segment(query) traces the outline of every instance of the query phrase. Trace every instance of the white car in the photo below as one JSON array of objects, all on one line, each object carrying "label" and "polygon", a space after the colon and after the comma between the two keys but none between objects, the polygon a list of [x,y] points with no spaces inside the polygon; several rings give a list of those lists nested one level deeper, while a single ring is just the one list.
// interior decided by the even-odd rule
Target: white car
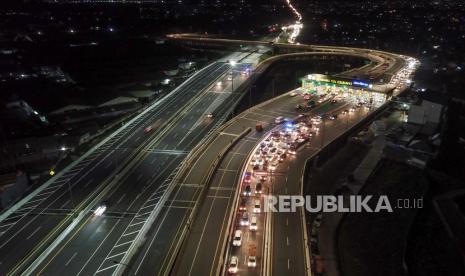
[{"label": "white car", "polygon": [[105,203],[103,203],[98,206],[97,207],[94,211],[94,213],[93,211],[94,216],[102,216],[106,210],[107,208],[107,207]]},{"label": "white car", "polygon": [[240,230],[236,230],[234,235],[233,242],[233,246],[239,246],[237,247],[241,246],[242,242],[242,231]]},{"label": "white car", "polygon": [[248,267],[256,267],[256,263],[257,261],[256,256],[249,256],[248,259]]},{"label": "white car", "polygon": [[284,122],[284,117],[280,116],[276,118],[275,121],[276,124],[280,124]]},{"label": "white car", "polygon": [[255,215],[251,217],[249,228],[250,231],[256,231],[258,229],[257,222],[257,218]]},{"label": "white car", "polygon": [[247,212],[244,212],[242,215],[240,222],[240,225],[243,226],[248,226],[249,224],[249,216]]},{"label": "white car", "polygon": [[298,94],[295,92],[290,92],[289,96],[290,95],[292,97],[296,96]]},{"label": "white car", "polygon": [[228,270],[229,273],[233,274],[237,273],[238,267],[238,258],[236,256],[232,256],[230,260],[230,262]]},{"label": "white car", "polygon": [[254,205],[253,212],[256,213],[260,213],[261,211],[260,200],[255,200]]}]

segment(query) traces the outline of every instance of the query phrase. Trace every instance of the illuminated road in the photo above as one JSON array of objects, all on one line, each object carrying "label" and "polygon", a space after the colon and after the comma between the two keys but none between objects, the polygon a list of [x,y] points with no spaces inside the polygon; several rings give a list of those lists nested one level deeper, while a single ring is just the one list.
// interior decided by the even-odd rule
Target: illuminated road
[{"label": "illuminated road", "polygon": [[[224,62],[215,62],[192,77],[160,102],[149,107],[70,166],[25,200],[0,216],[0,274],[17,273],[24,270],[36,259],[38,266],[32,271],[47,274],[63,273],[75,275],[84,274],[108,274],[118,269],[126,269],[142,275],[156,271],[169,270],[172,263],[178,275],[218,275],[226,247],[225,238],[229,236],[228,215],[233,206],[240,166],[252,147],[263,134],[253,131],[234,145],[221,162],[221,169],[215,172],[211,186],[205,199],[199,196],[203,178],[220,150],[225,148],[224,144],[244,131],[245,127],[261,122],[267,128],[275,117],[281,115],[290,117],[298,115],[293,109],[298,98],[288,98],[281,102],[277,100],[255,108],[253,112],[242,114],[224,127],[211,146],[211,151],[205,151],[202,156],[209,161],[195,163],[184,182],[170,185],[172,179],[182,167],[182,161],[203,138],[224,122],[223,116],[239,96],[233,93],[227,75],[231,67]],[[377,79],[387,78],[381,85],[392,88],[405,86],[405,80],[410,77],[411,71],[404,69],[412,60],[402,56],[384,52],[352,48],[309,45],[281,45],[277,43],[271,47],[291,47],[286,49],[310,49],[312,53],[296,53],[291,55],[339,54],[365,57],[373,61],[369,66],[352,70],[352,74],[378,75]],[[186,37],[182,35],[172,35],[171,39],[187,40],[197,43],[240,43],[269,47],[268,43],[244,41]],[[73,217],[83,218],[50,252],[44,252],[46,246],[56,239],[71,222]],[[236,59],[246,63],[256,61],[261,53],[237,53],[227,59]],[[102,217],[94,217],[89,213],[103,200],[109,201],[107,213]],[[184,221],[198,201],[203,203],[198,212],[199,218],[187,226]],[[138,236],[151,217],[157,219],[147,236]],[[134,242],[147,239],[135,256],[129,256]],[[185,227],[190,228],[186,244],[181,244],[182,239],[177,240]],[[234,87],[238,87],[243,80],[237,71],[234,75]],[[260,251],[260,236],[250,238],[259,246],[254,250]],[[144,134],[144,128],[151,124],[155,130]],[[241,267],[245,255],[251,250],[241,250]],[[282,57],[275,57],[265,62],[270,64]],[[211,111],[216,115],[212,118],[205,118]],[[201,179],[190,181],[189,177],[198,178],[200,174]],[[181,246],[180,257],[174,259]],[[283,266],[278,258],[279,270]],[[326,136],[331,137],[332,130]]]}]

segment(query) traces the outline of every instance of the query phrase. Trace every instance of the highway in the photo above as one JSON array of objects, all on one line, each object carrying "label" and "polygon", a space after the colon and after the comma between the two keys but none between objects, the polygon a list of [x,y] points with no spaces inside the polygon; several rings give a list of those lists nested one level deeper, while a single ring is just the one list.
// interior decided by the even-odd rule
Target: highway
[{"label": "highway", "polygon": [[[226,77],[220,78],[223,84],[220,88],[216,83],[218,75],[212,74],[202,79],[198,87],[183,91],[183,97],[191,102],[178,109],[181,113],[175,122],[171,124],[161,136],[142,149],[143,153],[134,168],[121,179],[118,179],[116,187],[105,199],[110,203],[106,213],[103,217],[96,217],[89,215],[87,219],[58,250],[49,256],[36,271],[47,275],[61,271],[75,275],[102,274],[111,274],[116,268],[135,240],[151,213],[156,210],[158,203],[170,187],[170,182],[177,171],[176,169],[194,146],[210,131],[222,122],[223,115],[227,113],[229,105],[228,101],[239,97],[239,94],[231,93],[231,88]],[[234,75],[235,83],[238,87],[245,78],[239,73],[244,65],[238,64]],[[147,269],[153,272],[157,271],[155,265],[146,265]],[[206,118],[209,112],[215,114],[213,118]],[[189,94],[202,91],[194,97]],[[229,65],[223,64],[222,68],[229,69]],[[213,106],[216,102],[220,99],[219,106]]]},{"label": "highway", "polygon": [[[30,254],[43,241],[50,242],[57,235],[64,220],[73,216],[73,209],[80,208],[78,204],[83,202],[107,180],[124,168],[124,164],[144,152],[144,162],[138,162],[131,174],[126,175],[124,180],[116,181],[119,188],[114,190],[105,199],[110,203],[109,218],[94,218],[88,217],[81,233],[86,240],[79,239],[79,235],[74,236],[82,251],[89,252],[94,251],[94,242],[116,227],[117,223],[122,223],[139,209],[148,195],[155,191],[162,193],[161,185],[192,147],[214,126],[221,117],[206,120],[207,109],[213,101],[223,94],[219,93],[205,92],[206,87],[230,70],[230,65],[222,62],[216,62],[199,72],[180,86],[171,94],[132,122],[128,123],[124,128],[100,145],[88,155],[62,175],[57,175],[54,182],[1,222],[0,227],[0,253],[2,257],[0,264],[0,274],[6,274],[23,260],[26,265],[34,256]],[[72,255],[64,262],[59,258],[60,269],[54,268],[54,272],[65,270],[69,272],[74,266],[77,270],[79,261],[86,257],[74,255],[74,248]],[[144,128],[153,124],[154,130],[149,133],[144,133]],[[236,71],[235,80],[238,86],[242,80]],[[66,258],[66,254],[60,254],[60,258]],[[166,129],[172,130],[160,135]],[[186,113],[188,107],[193,111]],[[117,233],[113,232],[113,237],[117,237]],[[225,89],[229,87],[226,80]],[[247,56],[241,52],[241,57]]]},{"label": "highway", "polygon": [[[187,80],[162,100],[150,106],[40,188],[33,194],[0,216],[0,274],[16,274],[29,268],[28,272],[47,274],[65,273],[73,275],[108,274],[121,270],[141,275],[172,272],[177,275],[216,275],[220,272],[230,228],[230,213],[236,203],[235,198],[241,164],[262,134],[253,131],[237,142],[221,161],[220,169],[214,172],[211,183],[205,182],[210,166],[221,151],[248,127],[260,122],[267,128],[276,116],[297,117],[294,106],[300,99],[280,97],[243,113],[222,127],[227,115],[242,95],[232,92],[231,81],[227,76],[232,67],[225,60],[241,61],[233,69],[234,88],[239,87],[248,77],[238,72],[251,64],[256,64],[260,56],[267,49],[262,46],[259,51],[233,54],[206,67]],[[393,74],[405,66],[406,61],[400,56],[378,51],[339,47],[310,46],[319,53],[344,54],[369,57],[376,54],[375,62],[359,72]],[[189,165],[181,182],[173,178],[186,170],[182,163],[205,137],[215,137],[200,159]],[[43,252],[72,222],[77,217],[77,226],[49,252]],[[108,206],[106,213],[100,217],[92,216],[92,209],[104,200]],[[257,246],[253,251],[262,252],[263,235],[258,232],[254,236],[246,235]],[[279,276],[283,266],[280,255],[276,253],[273,263],[278,265],[276,272]],[[244,260],[251,248],[232,251]],[[380,59],[393,61],[390,66],[379,69]],[[275,216],[271,225],[281,225],[283,217]],[[270,58],[266,63],[270,64],[283,57]],[[273,242],[284,230],[273,233]],[[280,185],[273,186],[274,192],[281,193]],[[333,131],[331,127],[326,136],[331,137]],[[149,126],[153,128],[147,133],[143,130]],[[209,113],[215,114],[212,118],[206,118]],[[313,53],[299,53],[296,55],[310,55]],[[193,210],[200,219],[193,217]],[[287,261],[286,267],[294,266]],[[221,127],[220,134],[214,131]],[[281,181],[278,174],[275,181]],[[287,45],[293,47],[303,45]],[[188,234],[189,240],[184,242]]]},{"label": "highway", "polygon": [[[221,270],[220,266],[224,246],[230,246],[225,244],[225,239],[230,233],[228,226],[229,215],[234,205],[237,184],[242,174],[242,165],[262,134],[252,131],[229,151],[221,163],[220,168],[215,171],[204,201],[201,205],[198,215],[190,231],[189,239],[181,250],[181,254],[176,260],[173,272],[174,275],[217,275]],[[256,123],[260,122],[269,128],[274,126],[273,120],[278,116],[293,117],[299,115],[294,109],[295,105],[303,100],[296,97],[290,97],[286,95],[257,108],[253,108],[239,115],[222,131],[209,150],[200,158],[207,160],[214,158],[215,149],[239,133],[247,126],[254,127]],[[258,224],[258,230],[255,234],[245,230],[245,244],[239,248],[231,248],[231,252],[239,257],[240,263],[239,275],[259,275],[261,267],[257,266],[254,273],[248,272],[246,260],[251,251],[261,252],[264,235],[262,231],[264,222],[261,218]],[[283,264],[287,271],[287,255],[285,263],[280,261],[282,258],[280,252],[303,256],[303,250],[295,251],[299,244],[293,235],[283,233],[288,237],[292,238],[293,246],[284,252],[282,248],[275,252],[275,263],[276,275],[280,275],[279,270]],[[363,116],[358,117],[354,114],[351,114],[348,122],[341,118],[342,122],[331,122],[327,125],[336,124],[344,128],[328,131],[326,143],[335,135],[341,132],[349,122],[349,127]],[[284,180],[285,170],[281,169],[273,178],[273,189],[278,193],[284,193],[285,188],[280,184],[281,176]],[[300,259],[296,256],[292,266],[297,273],[306,266],[298,264]],[[188,176],[186,181],[190,183],[201,183],[201,178],[193,176]],[[282,219],[278,215],[274,219],[274,224],[285,225],[285,223],[281,224]],[[190,171],[200,172],[200,166],[196,165]],[[317,137],[312,143],[320,145]],[[258,256],[258,266],[262,261],[262,257]],[[247,230],[246,227],[237,226],[240,229]],[[275,237],[283,234],[274,232]],[[236,226],[240,218],[236,217]],[[281,226],[272,229],[281,230]],[[278,241],[276,246],[283,246]],[[300,189],[298,185],[294,189]],[[287,192],[293,192],[290,188]]]},{"label": "highway", "polygon": [[[237,225],[239,219],[237,215],[234,220],[230,216],[238,203],[237,198],[239,193],[240,179],[244,172],[241,167],[262,134],[252,131],[227,153],[218,170],[215,170],[213,178],[209,184],[207,194],[201,206],[193,225],[189,227],[189,238],[182,246],[173,269],[173,275],[216,275],[226,272],[229,259],[232,255],[239,257],[239,275],[258,275],[262,273],[260,263],[264,260],[262,255],[257,255],[257,269],[247,269],[247,257],[253,252],[262,252],[264,233],[259,231],[252,233],[245,231],[245,243],[239,248],[235,248],[226,242],[231,240],[234,230],[245,228]],[[281,275],[289,273],[293,275],[306,275],[306,264],[303,238],[302,219],[299,213],[273,215],[271,221],[271,259],[268,265],[270,274]],[[307,158],[318,152],[320,148],[366,117],[372,110],[362,108],[344,115],[340,115],[335,121],[325,120],[321,135],[315,138],[293,159],[278,167],[278,171],[273,177],[273,194],[301,194],[300,178]],[[219,135],[207,153],[200,157],[208,162],[214,158],[214,153],[218,153],[218,148],[232,137],[236,137],[247,126],[254,127],[256,123],[262,123],[266,130],[273,126],[273,121],[277,116],[294,117],[298,115],[294,108],[299,99],[290,97],[286,98],[279,97],[271,101],[253,108],[241,114],[232,120]],[[203,180],[195,177],[189,177],[185,182],[206,185]],[[205,166],[194,167],[190,170],[199,173],[205,170]],[[400,70],[407,62],[403,61],[393,66]],[[259,219],[259,229],[264,225],[264,221]],[[188,208],[193,208],[196,204],[190,203]],[[344,108],[348,108],[354,103],[348,103]],[[224,250],[231,254],[225,256]],[[323,111],[316,109],[316,113]],[[323,112],[332,112],[330,109]]]}]

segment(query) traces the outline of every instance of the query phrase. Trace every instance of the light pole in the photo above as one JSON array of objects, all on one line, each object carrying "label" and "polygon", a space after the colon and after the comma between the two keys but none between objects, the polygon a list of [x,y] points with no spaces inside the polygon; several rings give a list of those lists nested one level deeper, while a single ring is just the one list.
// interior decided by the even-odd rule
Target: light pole
[{"label": "light pole", "polygon": [[232,94],[234,92],[233,85],[234,78],[233,71],[235,65],[237,64],[236,61],[232,60],[230,60],[229,63],[231,67],[231,90]]}]

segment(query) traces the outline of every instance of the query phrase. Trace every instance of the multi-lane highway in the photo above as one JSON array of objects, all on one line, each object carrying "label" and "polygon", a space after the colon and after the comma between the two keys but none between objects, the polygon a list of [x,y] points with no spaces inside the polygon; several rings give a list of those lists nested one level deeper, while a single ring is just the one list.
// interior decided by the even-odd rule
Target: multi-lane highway
[{"label": "multi-lane highway", "polygon": [[[242,114],[224,126],[219,133],[211,133],[222,124],[242,95],[232,91],[249,77],[241,72],[249,63],[256,63],[264,50],[251,53],[236,53],[224,59],[240,61],[231,71],[231,65],[222,61],[213,63],[195,74],[162,100],[150,106],[28,197],[0,216],[0,274],[17,274],[23,271],[46,274],[66,273],[71,275],[108,274],[124,271],[144,275],[160,272],[181,275],[216,275],[221,272],[230,231],[230,212],[236,203],[237,182],[244,159],[262,134],[257,132],[243,133],[246,128],[260,122],[267,128],[276,116],[297,116],[294,108],[298,98],[276,99]],[[392,75],[405,66],[406,60],[399,56],[383,52],[360,49],[337,47],[311,46],[317,53],[363,56],[376,61],[355,74],[379,72]],[[205,137],[214,138],[205,149],[200,147],[200,157],[187,164],[182,162]],[[273,248],[273,271],[280,275],[283,266],[280,255]],[[262,234],[258,233],[246,237],[258,245],[252,250],[262,252]],[[103,201],[108,208],[103,216],[92,216],[92,210]],[[208,179],[209,165],[220,160],[220,167]],[[273,241],[279,242],[276,237],[286,235],[285,230],[273,230]],[[252,249],[236,251],[242,262]],[[272,225],[282,225],[283,218],[273,217]],[[172,179],[181,172],[186,172],[181,180]],[[379,68],[379,63],[388,61],[390,65]],[[277,57],[269,60],[268,65],[281,58]],[[277,184],[275,192],[282,193]],[[259,227],[264,228],[263,221],[259,221]],[[293,266],[287,260],[286,267]],[[222,151],[230,146],[229,152]],[[287,235],[293,241],[298,239]],[[275,180],[280,183],[278,175]],[[304,55],[313,53],[298,53]]]},{"label": "multi-lane highway", "polygon": [[[85,156],[61,175],[57,175],[53,182],[3,220],[0,225],[0,254],[2,258],[0,265],[0,274],[18,272],[31,262],[43,248],[51,242],[76,213],[76,209],[80,211],[84,206],[83,202],[89,203],[102,186],[115,186],[103,198],[109,205],[107,216],[103,218],[95,218],[89,214],[81,225],[63,245],[47,259],[40,268],[44,272],[50,271],[95,272],[106,266],[99,264],[106,258],[105,253],[111,250],[119,236],[135,215],[140,215],[140,219],[145,219],[144,214],[149,214],[152,209],[140,210],[150,198],[154,204],[167,188],[167,180],[192,147],[223,118],[225,108],[219,104],[233,94],[229,91],[231,82],[224,77],[230,70],[230,65],[223,62],[216,62],[203,69],[188,80],[167,97],[149,108],[128,124]],[[236,87],[243,81],[243,76],[239,73],[242,65],[238,65],[234,73],[234,80]],[[221,87],[217,86],[216,81],[221,77],[225,78]],[[238,61],[250,54],[242,53],[236,56]],[[212,118],[206,118],[209,112],[218,113]],[[152,130],[147,133],[143,129],[152,125]]]},{"label": "multi-lane highway", "polygon": [[[226,77],[218,79],[224,71],[229,69],[229,65],[222,64],[219,70],[223,72],[218,75],[210,74],[207,78],[203,77],[197,87],[190,87],[181,94],[186,102],[185,106],[177,106],[178,117],[168,127],[164,127],[165,132],[160,134],[143,148],[133,169],[121,178],[116,180],[116,187],[105,198],[108,203],[108,208],[104,217],[96,217],[89,215],[85,222],[73,232],[63,245],[56,250],[35,270],[40,273],[51,274],[60,271],[70,273],[74,275],[103,274],[111,274],[124,262],[124,258],[139,235],[152,212],[160,207],[158,203],[170,188],[170,183],[181,162],[190,151],[207,133],[224,120],[230,106],[230,101],[234,102],[240,95],[232,93]],[[245,66],[239,63],[233,74],[237,86],[246,78],[240,73]],[[153,272],[157,272],[158,263],[143,266]],[[214,114],[212,118],[208,117],[209,112]],[[161,248],[157,248],[157,252],[164,252]]]}]

